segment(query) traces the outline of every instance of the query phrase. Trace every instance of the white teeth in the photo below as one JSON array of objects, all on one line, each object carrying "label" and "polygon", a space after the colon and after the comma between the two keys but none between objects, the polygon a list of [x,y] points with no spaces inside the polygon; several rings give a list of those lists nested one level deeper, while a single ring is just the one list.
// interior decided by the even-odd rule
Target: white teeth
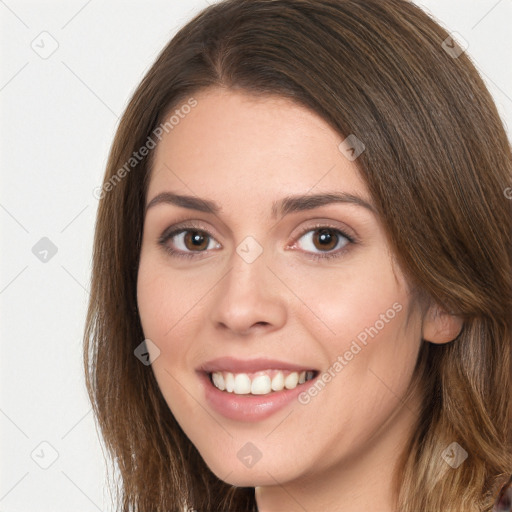
[{"label": "white teeth", "polygon": [[251,389],[251,393],[259,395],[270,393],[271,389],[271,381],[269,375],[261,375],[256,377],[252,380]]},{"label": "white teeth", "polygon": [[282,372],[277,372],[277,373],[272,380],[271,387],[272,391],[280,391],[284,389],[284,377]]},{"label": "white teeth", "polygon": [[219,389],[223,391],[226,389],[225,383],[223,375],[219,372],[216,372],[212,374],[212,379],[215,386]]},{"label": "white teeth", "polygon": [[215,387],[222,391],[238,394],[244,394],[263,395],[278,391],[285,389],[293,389],[313,378],[315,372],[311,371],[291,372],[289,373],[276,370],[259,371],[251,377],[246,373],[242,373],[222,372],[218,371],[211,374],[211,379]]},{"label": "white teeth", "polygon": [[247,374],[236,374],[234,380],[234,394],[247,394],[251,392],[251,380]]},{"label": "white teeth", "polygon": [[[224,377],[225,383],[226,391],[231,392],[235,391],[234,390],[234,386],[235,382],[233,374],[229,372],[227,372]],[[219,372],[214,372],[217,373],[221,373]]]},{"label": "white teeth", "polygon": [[286,388],[289,389],[293,389],[297,386],[298,382],[299,376],[297,372],[291,372],[285,379],[284,383]]}]

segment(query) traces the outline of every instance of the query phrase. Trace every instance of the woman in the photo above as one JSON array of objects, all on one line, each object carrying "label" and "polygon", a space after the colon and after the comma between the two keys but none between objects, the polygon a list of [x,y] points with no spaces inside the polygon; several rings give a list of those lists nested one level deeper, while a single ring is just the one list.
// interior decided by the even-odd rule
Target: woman
[{"label": "woman", "polygon": [[403,0],[226,0],[204,10],[177,33],[142,81],[121,120],[108,162],[96,226],[91,296],[85,336],[85,363],[88,389],[101,430],[120,477],[121,510],[309,511],[454,512],[503,510],[505,487],[512,472],[511,357],[511,202],[506,198],[512,179],[511,149],[493,101],[469,59],[448,34],[415,5]]}]

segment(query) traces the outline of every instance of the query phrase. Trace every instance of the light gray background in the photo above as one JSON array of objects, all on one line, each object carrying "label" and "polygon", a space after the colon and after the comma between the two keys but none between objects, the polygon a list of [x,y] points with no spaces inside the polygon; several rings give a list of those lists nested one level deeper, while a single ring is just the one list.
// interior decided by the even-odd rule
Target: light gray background
[{"label": "light gray background", "polygon": [[[107,156],[118,120],[135,88],[164,45],[192,15],[208,5],[206,0],[131,2],[88,0],[73,0],[65,2],[24,2],[17,0],[0,0],[0,100],[1,154],[0,224],[2,232],[0,286],[1,315],[0,460],[0,512],[112,510],[104,481],[105,473],[102,451],[83,382],[81,345],[88,293],[93,233],[97,202],[91,191],[101,184]],[[447,28],[460,34],[469,44],[468,50],[492,92],[505,122],[511,128],[512,112],[512,0],[417,1]],[[40,253],[38,259],[31,249],[45,236],[58,248],[55,255]]]}]

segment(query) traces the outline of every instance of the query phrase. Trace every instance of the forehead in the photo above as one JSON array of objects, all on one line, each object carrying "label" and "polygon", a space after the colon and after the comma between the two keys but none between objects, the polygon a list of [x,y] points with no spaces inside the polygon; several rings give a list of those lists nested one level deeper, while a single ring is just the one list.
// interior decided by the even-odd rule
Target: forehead
[{"label": "forehead", "polygon": [[[237,197],[255,198],[256,202],[271,201],[275,191],[302,194],[310,190],[318,192],[324,189],[354,193],[370,199],[355,163],[348,160],[337,148],[343,139],[330,125],[314,112],[285,98],[277,96],[257,96],[238,91],[212,88],[193,96],[197,104],[180,116],[179,121],[163,136],[156,149],[148,192],[148,198],[168,189],[206,197],[227,198],[234,193]],[[180,109],[178,104],[169,115]]]}]

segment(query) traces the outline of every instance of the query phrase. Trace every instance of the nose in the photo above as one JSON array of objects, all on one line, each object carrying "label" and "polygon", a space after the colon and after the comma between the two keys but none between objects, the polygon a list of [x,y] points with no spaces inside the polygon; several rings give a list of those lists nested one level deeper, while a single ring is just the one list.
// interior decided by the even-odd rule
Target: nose
[{"label": "nose", "polygon": [[233,334],[245,336],[255,333],[267,333],[281,328],[286,321],[286,304],[285,289],[280,281],[268,267],[264,252],[256,260],[249,263],[235,252],[230,260],[231,268],[215,288],[215,292],[212,298],[211,320],[216,330],[228,331]]}]

